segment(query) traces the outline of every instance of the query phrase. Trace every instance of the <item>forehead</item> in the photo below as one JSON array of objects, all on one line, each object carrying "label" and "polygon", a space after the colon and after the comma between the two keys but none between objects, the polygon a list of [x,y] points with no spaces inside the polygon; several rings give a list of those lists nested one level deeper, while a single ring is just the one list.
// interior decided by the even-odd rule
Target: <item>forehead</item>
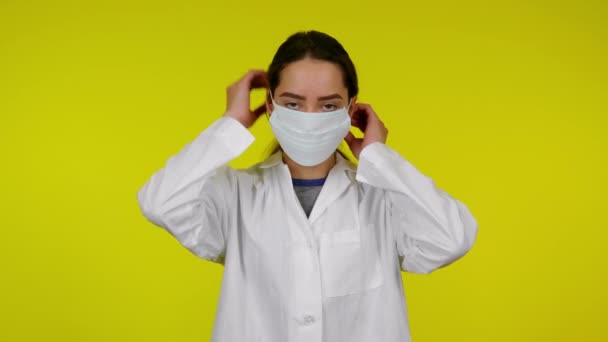
[{"label": "forehead", "polygon": [[280,80],[276,93],[286,91],[306,96],[321,96],[333,93],[338,93],[346,95],[347,89],[344,83],[343,76],[340,67],[336,64],[329,62],[307,58],[289,64],[281,71]]}]

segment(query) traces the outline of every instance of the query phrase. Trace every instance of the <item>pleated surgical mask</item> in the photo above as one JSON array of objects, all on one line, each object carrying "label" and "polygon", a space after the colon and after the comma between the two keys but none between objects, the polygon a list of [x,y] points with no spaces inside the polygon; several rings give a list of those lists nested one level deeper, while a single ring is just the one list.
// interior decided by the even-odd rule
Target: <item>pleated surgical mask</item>
[{"label": "pleated surgical mask", "polygon": [[304,166],[311,166],[319,164],[331,156],[339,146],[341,142],[350,130],[351,122],[348,112],[350,101],[346,107],[330,112],[302,112],[278,105],[270,92],[274,110],[269,119],[271,128],[281,147],[288,156],[297,163]]}]

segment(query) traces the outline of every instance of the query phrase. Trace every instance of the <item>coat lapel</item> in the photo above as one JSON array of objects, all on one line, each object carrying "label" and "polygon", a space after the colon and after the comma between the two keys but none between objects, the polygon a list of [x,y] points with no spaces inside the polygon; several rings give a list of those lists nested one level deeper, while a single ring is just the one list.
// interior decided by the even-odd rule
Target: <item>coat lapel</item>
[{"label": "coat lapel", "polygon": [[[315,203],[308,219],[310,223],[318,219],[329,206],[352,184],[356,182],[356,164],[346,159],[339,153],[335,151],[336,163],[329,173],[321,191]],[[264,161],[258,166],[263,169],[270,168],[277,165],[284,165],[282,158],[282,150],[278,150]],[[280,184],[285,185],[281,187],[286,190],[292,188],[291,184]]]},{"label": "coat lapel", "polygon": [[356,169],[356,165],[343,157],[341,154],[336,152],[336,163],[330,171],[319,195],[314,205],[309,217],[310,222],[313,222],[320,217],[327,208],[347,190],[350,185],[355,183]]}]

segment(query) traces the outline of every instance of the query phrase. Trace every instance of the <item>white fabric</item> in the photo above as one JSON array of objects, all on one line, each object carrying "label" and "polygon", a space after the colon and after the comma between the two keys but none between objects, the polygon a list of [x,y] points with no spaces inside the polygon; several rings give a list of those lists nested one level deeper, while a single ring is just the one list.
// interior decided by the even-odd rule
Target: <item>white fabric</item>
[{"label": "white fabric", "polygon": [[225,164],[246,150],[255,137],[235,119],[223,115],[159,169],[138,192],[137,197],[142,212],[150,221],[169,232],[185,247],[198,257],[225,265],[212,337],[212,342],[378,342],[399,342],[410,341],[407,311],[400,270],[418,273],[427,273],[454,262],[472,248],[477,232],[477,223],[465,205],[435,186],[433,180],[419,172],[413,165],[385,144],[376,142],[362,149],[358,167],[336,153],[337,163],[331,170],[308,219],[294,194],[289,168],[283,162],[280,150],[264,161],[245,169],[235,169]]},{"label": "white fabric", "polygon": [[350,100],[348,106],[329,112],[304,112],[285,107],[277,104],[271,94],[274,109],[269,121],[273,133],[284,151],[296,162],[301,165],[308,166],[317,165],[331,156],[336,150],[349,131],[352,123],[348,113]]}]

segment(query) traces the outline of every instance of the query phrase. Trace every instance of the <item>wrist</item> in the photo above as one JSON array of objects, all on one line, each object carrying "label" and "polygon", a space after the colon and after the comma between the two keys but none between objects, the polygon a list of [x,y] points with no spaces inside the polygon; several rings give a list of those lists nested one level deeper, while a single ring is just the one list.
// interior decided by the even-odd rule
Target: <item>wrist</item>
[{"label": "wrist", "polygon": [[226,112],[225,112],[223,116],[230,118],[236,121],[246,128],[249,128],[249,125],[243,120],[236,115],[228,111]]}]

